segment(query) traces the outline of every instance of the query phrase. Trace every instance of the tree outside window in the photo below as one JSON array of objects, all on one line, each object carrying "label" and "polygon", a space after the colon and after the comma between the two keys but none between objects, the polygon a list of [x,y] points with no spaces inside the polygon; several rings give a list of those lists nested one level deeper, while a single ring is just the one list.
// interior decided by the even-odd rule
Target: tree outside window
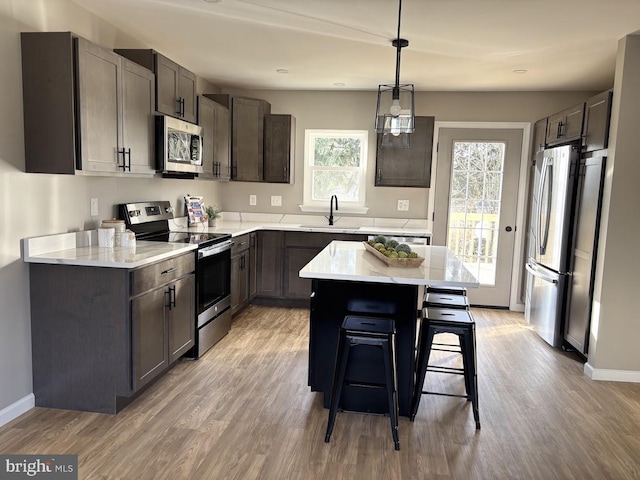
[{"label": "tree outside window", "polygon": [[329,201],[332,195],[337,195],[341,206],[364,206],[365,198],[365,183],[368,135],[368,131],[332,130],[305,130],[305,172],[304,205],[320,205],[325,206]]}]

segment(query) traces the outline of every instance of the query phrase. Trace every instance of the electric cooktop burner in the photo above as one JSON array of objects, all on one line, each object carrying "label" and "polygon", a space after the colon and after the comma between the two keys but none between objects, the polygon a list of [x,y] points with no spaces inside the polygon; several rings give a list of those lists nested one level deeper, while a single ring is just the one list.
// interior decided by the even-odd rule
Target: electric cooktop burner
[{"label": "electric cooktop burner", "polygon": [[227,240],[231,237],[229,234],[218,234],[203,232],[174,232],[172,231],[159,234],[144,238],[141,238],[141,240],[170,242],[196,244],[200,246],[200,247],[217,243]]}]

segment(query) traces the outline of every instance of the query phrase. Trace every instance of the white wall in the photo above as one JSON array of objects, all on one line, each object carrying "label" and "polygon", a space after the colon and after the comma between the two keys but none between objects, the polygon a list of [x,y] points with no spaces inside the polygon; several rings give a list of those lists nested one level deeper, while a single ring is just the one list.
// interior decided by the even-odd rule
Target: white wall
[{"label": "white wall", "polygon": [[[272,104],[272,113],[290,113],[296,118],[297,130],[295,164],[295,183],[291,185],[232,182],[221,185],[224,197],[224,209],[234,211],[249,211],[292,214],[301,213],[298,207],[303,201],[304,129],[327,129],[332,128],[369,130],[367,195],[366,203],[369,208],[367,216],[380,217],[427,218],[429,188],[374,187],[376,137],[373,129],[376,103],[376,92],[334,91],[276,91],[256,90],[232,92],[248,97],[265,99]],[[486,92],[482,93],[460,92],[416,92],[416,114],[427,116],[435,116],[438,121],[532,122],[583,101],[595,92]],[[410,200],[410,212],[397,212],[398,199]],[[282,195],[282,207],[270,207],[270,195]],[[257,206],[249,206],[249,194],[257,194]]]}]

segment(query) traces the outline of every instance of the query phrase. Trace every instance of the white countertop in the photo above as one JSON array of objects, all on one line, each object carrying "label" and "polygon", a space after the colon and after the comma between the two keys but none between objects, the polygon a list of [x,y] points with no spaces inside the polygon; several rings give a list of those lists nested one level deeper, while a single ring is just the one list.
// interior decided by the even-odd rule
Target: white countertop
[{"label": "white countertop", "polygon": [[[23,239],[23,260],[28,263],[42,263],[121,268],[134,268],[156,262],[198,248],[195,244],[138,241],[135,248],[125,247],[103,248],[97,246],[97,236],[96,229],[78,232],[64,233]],[[353,219],[348,217],[338,218],[335,225],[329,227],[327,219],[322,216],[313,216],[254,214],[239,214],[227,213],[224,221],[220,221],[216,227],[201,225],[187,228],[186,217],[173,219],[170,223],[171,230],[230,234],[236,236],[261,230],[277,230],[284,231],[350,233],[393,236],[400,237],[430,237],[431,233],[425,226],[425,221],[401,219]]]},{"label": "white countertop", "polygon": [[90,231],[78,232],[23,239],[23,260],[28,263],[39,263],[116,268],[134,268],[157,262],[196,249],[197,245],[192,244],[142,241],[137,241],[135,247],[116,247],[110,248],[98,247],[95,230]]},{"label": "white countertop", "polygon": [[474,288],[479,286],[479,282],[453,253],[443,246],[416,246],[412,245],[412,249],[426,259],[420,267],[389,267],[372,253],[367,251],[362,242],[333,241],[305,266],[299,272],[300,277],[305,278],[397,284],[412,285],[429,285],[456,286]]}]

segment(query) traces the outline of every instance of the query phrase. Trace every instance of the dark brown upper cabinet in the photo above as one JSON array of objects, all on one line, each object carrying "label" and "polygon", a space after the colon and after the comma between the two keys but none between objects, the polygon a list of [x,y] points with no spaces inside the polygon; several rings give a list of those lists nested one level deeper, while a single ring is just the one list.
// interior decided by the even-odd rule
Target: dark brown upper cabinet
[{"label": "dark brown upper cabinet", "polygon": [[276,114],[266,115],[264,127],[265,131],[264,138],[264,182],[279,183],[293,183],[293,170],[295,150],[295,143],[296,125],[295,118],[291,115]]},{"label": "dark brown upper cabinet", "polygon": [[548,117],[546,140],[547,145],[555,145],[580,139],[582,134],[582,130],[584,113],[584,103],[580,104]]},{"label": "dark brown upper cabinet", "polygon": [[32,173],[74,174],[79,171],[100,174],[134,174],[153,175],[155,171],[153,144],[153,122],[154,74],[108,50],[100,47],[69,32],[30,32],[21,34],[26,171]]},{"label": "dark brown upper cabinet", "polygon": [[432,151],[435,117],[431,116],[415,116],[415,132],[409,135],[409,148],[399,148],[392,145],[395,143],[403,140],[399,135],[398,139],[392,137],[386,138],[381,134],[377,135],[376,167],[375,186],[420,187],[426,188],[430,187]]},{"label": "dark brown upper cabinet", "polygon": [[585,112],[584,129],[582,141],[582,148],[584,152],[600,150],[608,147],[608,141],[611,109],[612,97],[612,91],[608,90],[588,99],[585,105]]},{"label": "dark brown upper cabinet", "polygon": [[206,95],[198,97],[198,123],[203,129],[204,142],[203,153],[203,165],[204,173],[198,174],[198,178],[225,180],[230,180],[230,113],[227,107],[209,98]]},{"label": "dark brown upper cabinet", "polygon": [[546,145],[547,118],[543,118],[534,123],[533,130],[533,140],[532,151],[533,159],[535,159],[535,154],[545,149]]},{"label": "dark brown upper cabinet", "polygon": [[232,180],[261,182],[264,178],[264,117],[270,114],[271,106],[268,102],[260,99],[233,97],[231,101],[232,132],[231,155],[232,167],[231,176]]},{"label": "dark brown upper cabinet", "polygon": [[160,113],[184,120],[196,124],[196,105],[197,99],[196,88],[197,78],[195,74],[152,49],[114,49],[116,53],[129,59],[152,71],[156,76],[156,111]]}]

